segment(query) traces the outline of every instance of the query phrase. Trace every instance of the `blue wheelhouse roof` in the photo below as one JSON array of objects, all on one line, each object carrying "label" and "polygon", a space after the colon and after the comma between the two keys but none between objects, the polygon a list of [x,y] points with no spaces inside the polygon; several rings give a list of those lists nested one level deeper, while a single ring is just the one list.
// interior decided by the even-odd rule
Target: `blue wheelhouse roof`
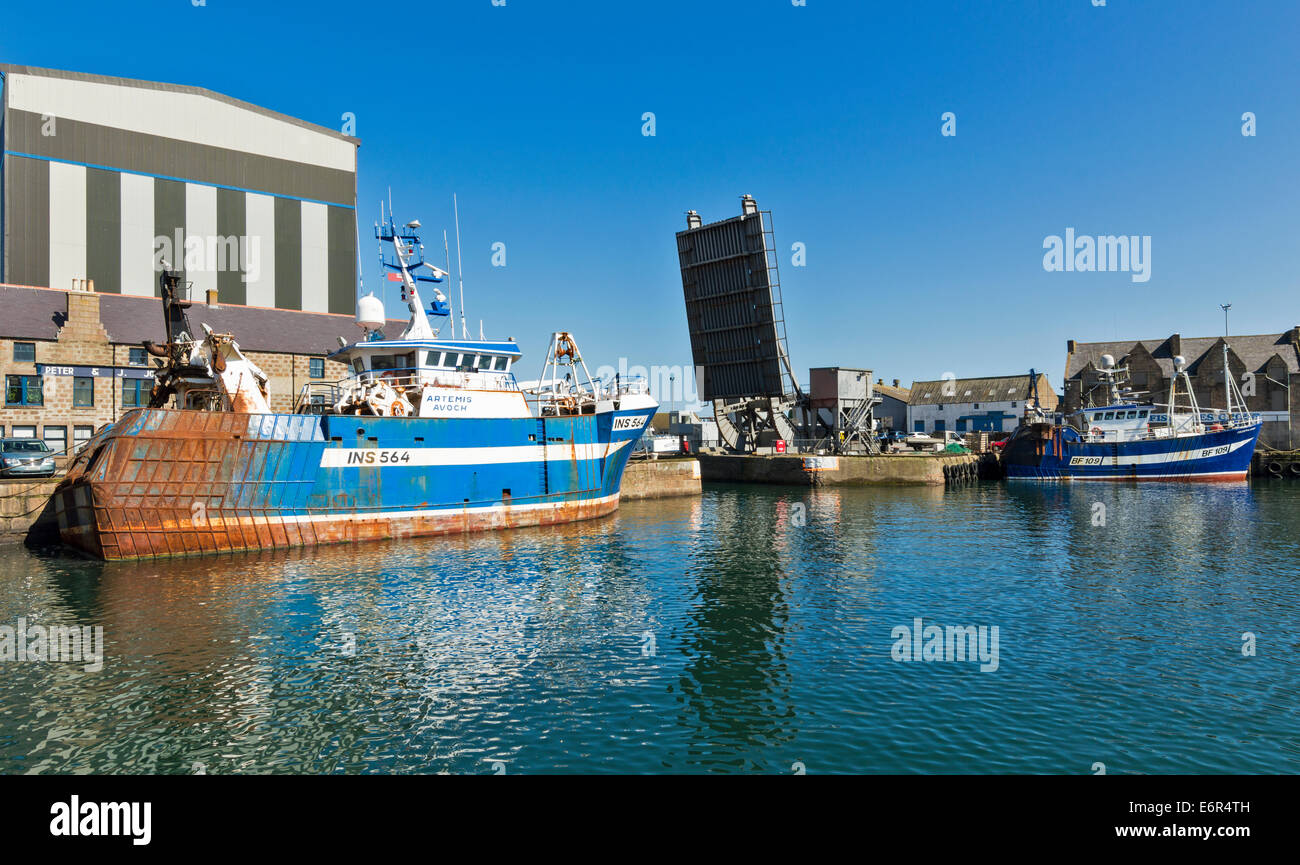
[{"label": "blue wheelhouse roof", "polygon": [[443,351],[474,352],[509,356],[515,358],[521,357],[522,353],[513,340],[493,341],[465,340],[408,340],[394,339],[352,343],[327,356],[332,358],[351,353],[357,350],[388,351],[399,351],[409,349],[423,349]]}]

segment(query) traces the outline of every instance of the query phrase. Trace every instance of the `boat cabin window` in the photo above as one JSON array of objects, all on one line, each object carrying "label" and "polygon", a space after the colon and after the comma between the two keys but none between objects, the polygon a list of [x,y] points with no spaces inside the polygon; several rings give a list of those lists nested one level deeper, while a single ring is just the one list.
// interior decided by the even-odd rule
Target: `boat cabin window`
[{"label": "boat cabin window", "polygon": [[[449,369],[465,372],[486,371],[506,372],[509,368],[511,358],[505,356],[467,353],[428,351],[425,356],[425,367]],[[373,362],[376,370],[398,368],[391,366],[380,366],[378,355]],[[409,356],[398,356],[388,359],[395,363],[406,361]]]},{"label": "boat cabin window", "polygon": [[1136,410],[1129,410],[1126,415],[1126,419],[1137,419],[1138,415]]},{"label": "boat cabin window", "polygon": [[370,357],[370,367],[372,371],[380,372],[391,370],[401,370],[413,368],[415,364],[415,353],[408,354],[386,355],[375,354]]},{"label": "boat cabin window", "polygon": [[1144,409],[1139,411],[1138,416],[1140,418],[1146,418],[1148,415],[1148,410]]},{"label": "boat cabin window", "polygon": [[355,374],[359,376],[364,372],[364,363],[360,357],[354,357],[352,360],[352,366]]},{"label": "boat cabin window", "polygon": [[1112,411],[1104,413],[1103,420],[1113,420],[1115,413]]}]

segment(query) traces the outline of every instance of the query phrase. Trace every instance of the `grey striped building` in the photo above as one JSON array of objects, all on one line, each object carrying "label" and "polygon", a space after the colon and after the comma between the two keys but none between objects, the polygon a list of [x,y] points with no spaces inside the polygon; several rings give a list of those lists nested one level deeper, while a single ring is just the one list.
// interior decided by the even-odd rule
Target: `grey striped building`
[{"label": "grey striped building", "polygon": [[214,289],[222,303],[353,315],[356,295],[356,138],[199,88],[0,64],[0,171],[3,242],[0,253],[0,283],[69,289],[82,280],[93,280],[96,292],[155,296],[161,259],[184,272],[198,300]]}]

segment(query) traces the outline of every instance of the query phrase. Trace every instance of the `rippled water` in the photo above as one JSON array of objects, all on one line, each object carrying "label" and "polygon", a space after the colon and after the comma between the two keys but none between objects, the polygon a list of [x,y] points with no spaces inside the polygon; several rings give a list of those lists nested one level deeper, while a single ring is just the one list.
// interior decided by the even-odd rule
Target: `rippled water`
[{"label": "rippled water", "polygon": [[[818,492],[764,487],[710,487],[702,498],[630,503],[609,519],[564,527],[364,546],[135,564],[101,564],[56,551],[0,550],[0,624],[101,625],[106,657],[99,673],[71,663],[0,662],[0,772],[769,772],[1088,772],[1100,761],[1108,772],[1300,772],[1298,625],[1300,621],[1300,483],[1268,482],[1248,486],[980,485],[948,491],[912,488]],[[999,627],[999,669],[981,673],[978,663],[893,661],[894,627],[927,623]],[[1256,635],[1256,655],[1242,655],[1246,632]]]}]

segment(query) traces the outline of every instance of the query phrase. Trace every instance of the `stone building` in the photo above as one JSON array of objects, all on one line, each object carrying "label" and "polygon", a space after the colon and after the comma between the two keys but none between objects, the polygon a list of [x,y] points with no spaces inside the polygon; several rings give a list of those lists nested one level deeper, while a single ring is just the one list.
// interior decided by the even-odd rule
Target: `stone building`
[{"label": "stone building", "polygon": [[[1131,388],[1156,402],[1166,402],[1177,356],[1184,357],[1197,400],[1202,409],[1223,408],[1227,405],[1224,377],[1223,337],[1187,338],[1174,334],[1166,338],[1087,343],[1068,340],[1062,408],[1068,412],[1105,402],[1106,392],[1097,373],[1103,355],[1111,355],[1117,365],[1128,369]],[[1272,447],[1288,448],[1296,446],[1295,428],[1300,424],[1300,398],[1291,392],[1300,381],[1300,325],[1278,334],[1228,336],[1228,364],[1250,410],[1262,414],[1261,442]]]},{"label": "stone building", "polygon": [[[0,370],[5,386],[5,399],[0,411],[0,435],[41,438],[59,451],[74,447],[130,409],[149,404],[153,362],[143,348],[142,341],[166,342],[162,302],[158,299],[83,290],[65,290],[0,284]],[[208,303],[194,303],[187,312],[192,326],[198,332],[204,322],[215,331],[232,333],[246,355],[268,375],[271,406],[275,411],[291,411],[304,383],[337,381],[347,376],[346,366],[325,357],[339,346],[338,338],[356,339],[357,331],[352,315],[306,312],[218,303],[213,291]],[[405,322],[393,321],[389,327],[399,333]]]},{"label": "stone building", "polygon": [[[972,431],[1011,432],[1018,426],[1027,402],[1032,402],[1035,388],[1034,377],[1023,375],[960,379],[946,379],[913,383],[909,393],[907,413],[909,431],[921,433],[964,432]],[[1059,400],[1045,374],[1038,373],[1036,383],[1038,406],[1047,411],[1055,411]]]}]

